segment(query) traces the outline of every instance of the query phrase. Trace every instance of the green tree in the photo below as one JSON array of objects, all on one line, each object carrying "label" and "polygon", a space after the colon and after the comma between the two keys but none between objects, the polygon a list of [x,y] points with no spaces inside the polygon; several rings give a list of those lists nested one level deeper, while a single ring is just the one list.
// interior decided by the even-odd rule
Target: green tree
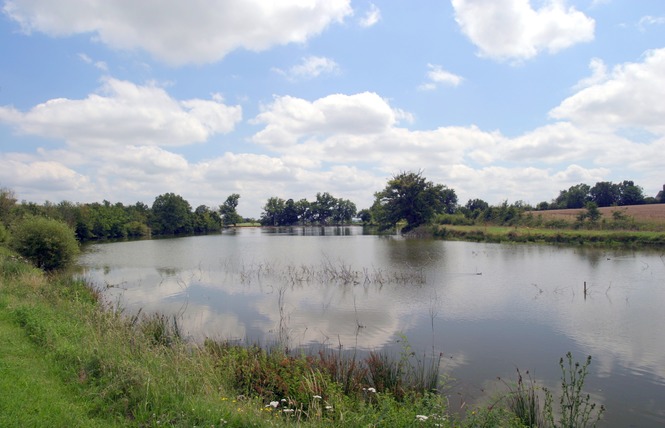
[{"label": "green tree", "polygon": [[288,199],[285,203],[284,209],[280,218],[279,223],[282,225],[296,225],[299,221],[298,211],[296,202],[292,199]]},{"label": "green tree", "polygon": [[220,207],[219,211],[222,219],[222,224],[225,226],[234,226],[238,223],[242,223],[243,219],[237,212],[237,207],[240,195],[235,193],[227,197],[225,201]]},{"label": "green tree", "polygon": [[316,223],[323,225],[327,224],[332,216],[334,208],[337,203],[337,199],[327,192],[322,193],[316,193],[316,199],[311,205],[311,209],[313,214],[313,218]]},{"label": "green tree", "polygon": [[295,202],[295,207],[298,218],[299,224],[309,224],[313,222],[313,216],[310,202],[303,198]]},{"label": "green tree", "polygon": [[194,233],[202,233],[215,232],[220,230],[222,222],[220,215],[205,205],[199,205],[194,211],[193,217]]},{"label": "green tree", "polygon": [[28,217],[19,223],[12,232],[11,245],[18,253],[29,260],[38,267],[48,271],[64,268],[74,261],[79,251],[79,246],[75,236],[74,230],[62,221],[40,217]]},{"label": "green tree", "polygon": [[372,219],[371,212],[369,209],[361,209],[357,214],[363,224],[367,224],[371,223]]},{"label": "green tree", "polygon": [[606,207],[619,204],[620,196],[620,191],[619,186],[610,182],[597,182],[590,190],[591,201],[595,202],[598,207]]},{"label": "green tree", "polygon": [[193,221],[190,203],[180,196],[173,193],[167,193],[156,197],[152,207],[151,225],[154,233],[164,235],[193,233]]},{"label": "green tree", "polygon": [[346,224],[350,223],[354,216],[356,215],[357,211],[356,205],[352,201],[342,198],[337,199],[332,212],[332,219],[335,224]]},{"label": "green tree", "polygon": [[285,207],[285,202],[283,199],[276,197],[270,197],[264,206],[260,221],[262,225],[267,226],[277,226],[281,225],[283,214]]},{"label": "green tree", "polygon": [[590,225],[595,226],[602,215],[598,208],[598,205],[594,202],[588,202],[585,207],[585,211],[578,213],[577,220],[581,226],[587,219]]},{"label": "green tree", "polygon": [[375,194],[375,202],[373,206],[373,215],[383,229],[395,227],[397,223],[403,220],[407,222],[404,232],[428,222],[438,213],[452,213],[456,210],[457,198],[454,190],[440,184],[435,184],[427,180],[422,176],[422,172],[402,172],[389,180],[385,189]]},{"label": "green tree", "polygon": [[557,198],[555,199],[554,204],[558,208],[562,209],[567,208],[583,208],[590,199],[590,186],[583,183],[572,186],[567,190],[562,190]]},{"label": "green tree", "polygon": [[10,214],[15,205],[17,200],[14,192],[10,189],[4,187],[0,187],[0,222],[6,225],[10,225]]},{"label": "green tree", "polygon": [[643,189],[639,186],[635,185],[633,181],[624,180],[621,184],[618,185],[619,193],[619,201],[618,205],[624,206],[627,205],[637,205],[645,203],[645,198],[643,193]]},{"label": "green tree", "polygon": [[489,208],[489,204],[485,201],[481,199],[473,199],[468,201],[461,211],[462,211],[466,218],[474,219],[478,218],[483,212]]}]

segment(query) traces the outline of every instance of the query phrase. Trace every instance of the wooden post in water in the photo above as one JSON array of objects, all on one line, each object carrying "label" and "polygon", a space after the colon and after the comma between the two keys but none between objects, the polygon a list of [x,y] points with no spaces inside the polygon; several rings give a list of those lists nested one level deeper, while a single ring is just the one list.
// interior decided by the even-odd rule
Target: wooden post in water
[{"label": "wooden post in water", "polygon": [[587,284],[585,280],[584,282],[584,296],[585,300],[587,296]]}]

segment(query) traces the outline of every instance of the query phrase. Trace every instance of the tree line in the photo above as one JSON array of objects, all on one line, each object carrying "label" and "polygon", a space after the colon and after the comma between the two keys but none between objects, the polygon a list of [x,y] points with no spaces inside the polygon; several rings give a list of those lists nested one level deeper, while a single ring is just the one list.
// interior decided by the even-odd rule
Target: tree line
[{"label": "tree line", "polygon": [[[384,188],[374,194],[374,202],[370,207],[358,211],[356,205],[350,200],[335,197],[328,192],[318,193],[313,201],[270,197],[265,204],[258,222],[265,226],[321,225],[343,225],[356,221],[377,226],[385,230],[393,228],[401,223],[404,232],[439,218],[441,222],[452,221],[449,216],[456,216],[454,222],[471,223],[480,221],[511,225],[524,211],[587,207],[590,202],[598,207],[630,205],[665,202],[652,197],[645,197],[641,187],[628,180],[618,183],[603,181],[592,186],[582,183],[560,191],[558,196],[549,202],[541,202],[534,207],[520,201],[510,204],[506,201],[494,206],[480,199],[471,199],[464,205],[459,205],[455,190],[429,181],[420,172],[402,172],[391,177]],[[182,196],[170,192],[157,196],[151,207],[141,202],[130,205],[106,201],[90,203],[74,203],[67,201],[40,204],[25,202],[18,203],[12,190],[0,187],[0,220],[4,235],[11,224],[25,217],[40,216],[62,221],[72,228],[79,242],[94,240],[130,238],[166,235],[202,234],[219,231],[223,227],[255,220],[241,217],[236,210],[241,195],[233,193],[217,208],[201,205],[194,209]]]},{"label": "tree line", "polygon": [[47,202],[40,204],[25,202],[18,203],[13,191],[6,188],[0,188],[0,224],[5,228],[21,222],[24,218],[37,217],[44,217],[64,222],[73,230],[78,241],[83,242],[95,240],[147,237],[158,235],[170,235],[201,234],[219,231],[223,226],[235,225],[245,220],[235,211],[240,197],[237,193],[230,195],[223,204],[216,208],[200,205],[193,210],[189,202],[179,195],[168,193],[157,196],[151,207],[140,201],[131,206],[107,201],[90,203],[76,203],[65,201],[58,203]]}]

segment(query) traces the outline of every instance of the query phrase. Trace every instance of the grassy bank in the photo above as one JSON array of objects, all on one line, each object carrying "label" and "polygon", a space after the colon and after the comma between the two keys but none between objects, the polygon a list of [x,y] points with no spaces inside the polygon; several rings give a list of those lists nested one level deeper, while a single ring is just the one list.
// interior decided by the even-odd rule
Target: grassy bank
[{"label": "grassy bank", "polygon": [[448,225],[436,225],[431,227],[431,233],[436,237],[452,240],[465,240],[479,242],[522,242],[583,245],[598,245],[640,247],[654,247],[665,246],[665,232],[643,231],[608,230],[570,229],[557,229],[522,227],[486,226],[476,225],[470,226]]},{"label": "grassy bank", "polygon": [[314,427],[403,426],[521,426],[512,413],[500,407],[472,410],[463,421],[449,412],[444,395],[436,394],[437,375],[428,376],[427,366],[408,353],[397,359],[374,353],[362,358],[344,355],[331,349],[307,355],[285,351],[278,346],[269,348],[243,347],[214,342],[197,345],[180,340],[176,320],[162,316],[126,317],[105,307],[96,293],[84,283],[64,274],[46,275],[0,247],[0,398],[0,427],[42,426],[243,426],[310,426]]}]

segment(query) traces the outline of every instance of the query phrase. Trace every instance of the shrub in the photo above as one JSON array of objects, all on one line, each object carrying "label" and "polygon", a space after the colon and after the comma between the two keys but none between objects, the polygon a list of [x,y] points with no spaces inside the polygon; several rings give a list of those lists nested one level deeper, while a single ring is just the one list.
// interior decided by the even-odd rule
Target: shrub
[{"label": "shrub", "polygon": [[6,241],[8,240],[8,234],[6,229],[2,223],[0,223],[0,244],[2,244]]},{"label": "shrub", "polygon": [[73,230],[63,222],[56,220],[39,217],[31,217],[24,220],[14,228],[11,241],[12,247],[21,255],[29,260],[38,267],[48,271],[59,269],[65,267],[73,262],[79,251],[79,247]]}]

